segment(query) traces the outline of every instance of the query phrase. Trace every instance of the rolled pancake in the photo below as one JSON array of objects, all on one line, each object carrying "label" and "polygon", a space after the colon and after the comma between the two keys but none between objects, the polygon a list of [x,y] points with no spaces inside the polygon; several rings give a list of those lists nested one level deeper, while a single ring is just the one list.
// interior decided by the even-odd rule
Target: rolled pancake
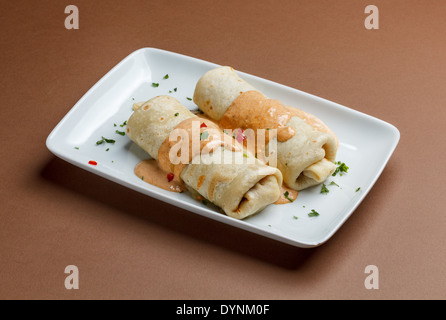
[{"label": "rolled pancake", "polygon": [[[338,141],[334,133],[318,118],[301,110],[284,105],[279,101],[269,99],[237,75],[233,69],[225,66],[213,69],[204,74],[197,83],[194,94],[194,101],[205,114],[218,123],[224,129],[267,129],[274,128],[280,130],[286,129],[293,133],[292,137],[283,140],[277,139],[270,141],[266,148],[271,147],[271,143],[277,143],[277,166],[282,173],[285,184],[291,189],[300,190],[322,183],[336,170],[335,160],[338,146]],[[278,113],[271,117],[270,121],[265,121],[262,125],[262,119],[271,113]],[[277,122],[271,124],[271,118]]]},{"label": "rolled pancake", "polygon": [[231,67],[221,67],[212,70],[204,74],[199,81],[196,86],[193,99],[199,108],[208,116],[215,121],[219,121],[233,101],[242,93],[247,91],[256,90],[255,88],[238,76],[238,75]]},{"label": "rolled pancake", "polygon": [[[246,161],[240,164],[234,163],[233,159],[237,156],[245,158],[243,146],[239,145],[236,151],[223,147],[219,148],[222,161],[218,162],[211,158],[215,152],[209,153],[200,153],[192,157],[190,163],[184,164],[179,175],[182,181],[193,194],[197,194],[221,208],[225,214],[237,219],[243,219],[260,211],[268,205],[275,202],[280,197],[280,187],[282,183],[282,174],[278,169],[268,166],[256,159],[250,163]],[[156,159],[161,167],[165,168],[170,166],[159,162],[164,160],[166,155],[159,152],[164,150],[166,141],[173,130],[188,120],[196,120],[203,124],[204,120],[193,114],[176,99],[168,96],[158,96],[138,106],[127,122],[127,131],[128,137],[148,153],[152,158]],[[207,125],[211,127],[210,121],[206,120]]]}]

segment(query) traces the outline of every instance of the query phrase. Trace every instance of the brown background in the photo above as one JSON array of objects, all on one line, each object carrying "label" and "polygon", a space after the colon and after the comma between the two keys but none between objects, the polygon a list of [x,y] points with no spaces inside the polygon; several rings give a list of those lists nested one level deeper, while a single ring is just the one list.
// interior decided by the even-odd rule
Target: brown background
[{"label": "brown background", "polygon": [[[313,1],[178,1],[173,0],[143,1],[1,1],[0,15],[1,62],[0,235],[0,299],[433,299],[446,299],[445,173],[446,43],[446,5],[441,1],[383,0]],[[370,193],[348,221],[329,242],[315,249],[299,249],[215,222],[142,195],[73,166],[53,156],[45,147],[46,136],[87,90],[124,57],[141,47],[155,47],[225,65],[314,94],[390,122],[401,131],[401,140],[386,168]],[[380,13],[380,30],[364,29],[364,8],[371,3],[379,7]],[[366,290],[364,268],[371,264],[380,268],[380,290]],[[79,7],[80,30],[66,30],[64,9],[69,3]],[[64,268],[71,264],[79,266],[80,290],[66,290]]]}]

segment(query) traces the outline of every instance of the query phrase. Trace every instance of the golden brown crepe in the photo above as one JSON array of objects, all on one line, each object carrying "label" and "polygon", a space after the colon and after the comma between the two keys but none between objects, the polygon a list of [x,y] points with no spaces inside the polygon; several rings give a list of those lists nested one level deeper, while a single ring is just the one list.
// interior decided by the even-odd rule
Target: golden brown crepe
[{"label": "golden brown crepe", "polygon": [[[160,168],[176,173],[191,192],[204,198],[221,208],[226,215],[239,219],[243,219],[260,211],[268,205],[275,202],[279,197],[283,178],[281,172],[276,168],[271,167],[256,159],[244,150],[242,145],[232,142],[230,146],[224,143],[215,145],[211,152],[204,152],[202,148],[199,153],[190,153],[189,163],[174,164],[168,156],[177,141],[169,141],[169,136],[180,129],[190,129],[194,121],[201,124],[200,133],[209,132],[219,144],[219,134],[225,136],[220,128],[208,120],[202,119],[193,114],[176,99],[169,96],[158,96],[142,104],[137,104],[134,112],[127,122],[127,133],[130,139],[136,143],[152,157],[158,161]],[[235,163],[234,158],[238,158],[243,163]],[[218,128],[218,133],[212,130]],[[248,156],[250,161],[246,161]]]},{"label": "golden brown crepe", "polygon": [[272,149],[273,144],[277,146],[277,166],[282,173],[285,184],[292,189],[301,190],[322,183],[333,173],[336,167],[334,163],[338,146],[338,140],[332,131],[318,118],[301,110],[283,105],[280,101],[270,99],[244,80],[230,67],[219,67],[209,71],[202,76],[196,86],[194,94],[194,101],[203,112],[213,120],[218,122],[223,129],[274,129],[278,131],[276,137],[269,141],[265,149]]}]

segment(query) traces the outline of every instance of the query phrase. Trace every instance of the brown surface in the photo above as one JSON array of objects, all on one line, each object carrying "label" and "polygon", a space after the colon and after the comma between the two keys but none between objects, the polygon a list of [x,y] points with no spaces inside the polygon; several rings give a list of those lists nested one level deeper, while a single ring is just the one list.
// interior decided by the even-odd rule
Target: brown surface
[{"label": "brown surface", "polygon": [[[53,1],[1,1],[1,120],[0,299],[107,299],[111,298],[178,299],[446,299],[445,254],[445,140],[444,125],[446,102],[446,5],[440,1],[426,5],[416,0],[336,1],[211,1],[150,1]],[[348,221],[327,244],[312,250],[298,249],[203,218],[144,196],[75,167],[53,156],[45,147],[45,139],[52,129],[85,92],[112,67],[131,52],[142,47],[157,47],[225,65],[320,96],[393,123],[401,132],[400,144],[374,188]],[[380,30],[367,31],[364,27],[364,7],[372,3],[380,8]],[[80,12],[80,30],[66,30],[64,9],[67,4],[76,4]],[[70,264],[78,265],[80,272],[80,290],[66,290],[64,268]],[[378,266],[380,273],[380,290],[366,290],[364,268],[371,264]]]}]

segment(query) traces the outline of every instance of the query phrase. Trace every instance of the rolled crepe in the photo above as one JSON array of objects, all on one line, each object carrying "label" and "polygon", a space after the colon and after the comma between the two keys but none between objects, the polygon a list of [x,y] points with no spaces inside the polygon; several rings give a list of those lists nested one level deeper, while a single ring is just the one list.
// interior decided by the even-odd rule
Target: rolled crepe
[{"label": "rolled crepe", "polygon": [[[179,128],[189,130],[194,121],[207,124],[200,126],[200,137],[202,137],[201,133],[215,129],[210,135],[216,137],[215,141],[219,143],[219,135],[225,136],[221,129],[209,120],[202,119],[193,114],[178,101],[174,98],[169,96],[158,96],[138,106],[127,122],[127,131],[128,137],[143,149],[153,158],[157,160],[160,167],[165,171],[176,172],[193,195],[199,195],[221,208],[225,214],[237,219],[242,219],[260,211],[268,205],[275,202],[280,197],[280,187],[282,183],[282,174],[277,168],[273,168],[254,158],[251,164],[246,161],[239,164],[233,162],[235,156],[246,158],[247,153],[243,150],[243,146],[234,141],[235,145],[230,146],[215,144],[216,148],[206,154],[202,144],[197,154],[191,152],[189,163],[173,164],[168,155],[169,151],[173,145],[169,137],[173,131]],[[220,151],[221,161],[216,161],[212,158],[216,151]]]},{"label": "rolled crepe", "polygon": [[218,122],[223,129],[277,129],[277,136],[268,143],[265,149],[267,150],[271,147],[271,143],[277,143],[277,166],[283,174],[284,183],[290,188],[300,190],[322,183],[336,168],[335,161],[338,145],[338,141],[334,133],[318,118],[301,110],[283,105],[280,101],[269,99],[263,94],[236,74],[233,69],[225,66],[213,69],[204,74],[197,83],[194,94],[194,101],[200,109],[213,120]]}]

